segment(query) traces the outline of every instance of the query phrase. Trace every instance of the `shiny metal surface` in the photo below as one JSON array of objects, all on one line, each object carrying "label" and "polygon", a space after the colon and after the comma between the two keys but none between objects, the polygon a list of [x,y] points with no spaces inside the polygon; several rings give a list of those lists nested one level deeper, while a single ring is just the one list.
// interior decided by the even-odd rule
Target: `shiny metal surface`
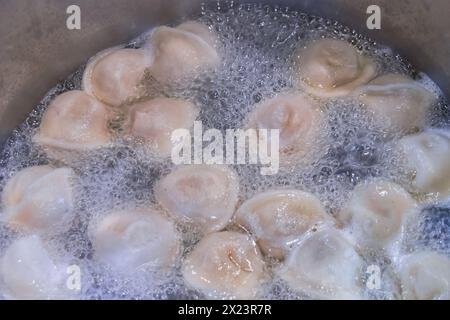
[{"label": "shiny metal surface", "polygon": [[[82,11],[82,30],[68,30],[65,23],[67,6],[76,2],[69,0],[0,0],[0,142],[5,140],[13,128],[20,123],[51,87],[63,79],[91,56],[102,49],[118,44],[123,43],[155,25],[170,23],[199,11],[201,0],[79,0],[75,3],[80,6]],[[450,6],[450,1],[446,0],[287,0],[272,1],[260,1],[273,4],[287,5],[315,14],[335,19],[371,36],[375,40],[389,45],[420,69],[428,73],[441,87],[450,96]],[[382,30],[369,31],[366,27],[366,9],[369,4],[378,4],[382,11]]]}]

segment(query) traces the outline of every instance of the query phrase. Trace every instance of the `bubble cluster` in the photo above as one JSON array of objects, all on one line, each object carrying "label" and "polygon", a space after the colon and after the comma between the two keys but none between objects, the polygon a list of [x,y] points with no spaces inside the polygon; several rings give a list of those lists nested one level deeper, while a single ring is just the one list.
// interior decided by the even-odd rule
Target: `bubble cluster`
[{"label": "bubble cluster", "polygon": [[[438,88],[425,74],[417,72],[408,62],[388,48],[378,44],[346,26],[334,21],[282,7],[257,4],[236,4],[232,2],[202,4],[198,21],[208,25],[218,36],[222,62],[214,72],[200,75],[191,81],[162,86],[147,79],[142,82],[140,98],[162,96],[187,99],[200,108],[200,116],[204,129],[213,128],[221,130],[240,128],[254,105],[281,92],[296,90],[292,55],[297,48],[314,39],[333,38],[347,41],[375,60],[380,69],[379,73],[395,72],[411,76],[436,93],[442,95]],[[74,182],[75,188],[76,216],[69,231],[53,236],[49,240],[60,254],[81,267],[84,273],[80,299],[157,299],[202,298],[200,294],[185,287],[178,267],[164,274],[139,272],[119,274],[95,262],[87,229],[89,221],[112,210],[149,206],[155,203],[153,188],[156,181],[173,169],[171,162],[151,158],[142,148],[121,138],[118,129],[121,121],[120,116],[109,125],[117,137],[112,147],[67,157],[64,162],[75,170],[77,177]],[[345,203],[349,193],[357,183],[372,177],[381,177],[395,181],[401,180],[402,170],[397,155],[391,150],[390,142],[397,137],[388,136],[359,105],[353,98],[344,97],[320,101],[326,120],[325,132],[316,144],[321,151],[313,154],[313,162],[281,169],[277,175],[261,176],[257,165],[233,165],[240,179],[240,201],[246,200],[255,194],[269,189],[287,187],[308,191],[319,197],[329,212],[333,213]],[[4,188],[6,181],[19,170],[32,165],[51,164],[57,166],[62,164],[49,158],[31,140],[39,126],[42,115],[51,100],[63,92],[81,88],[81,79],[85,65],[81,65],[79,69],[51,90],[12,134],[0,154],[0,191]],[[430,247],[449,254],[449,208],[429,209],[414,232],[414,244]],[[270,299],[288,299],[307,298],[291,291],[281,280],[275,278],[263,288],[263,297]],[[444,127],[449,125],[448,106],[443,96],[430,114],[429,125]],[[183,238],[184,255],[189,252],[200,237],[192,227],[179,225]],[[17,235],[0,222],[0,255]],[[386,275],[385,287],[371,298],[395,298],[394,282]],[[391,263],[376,253],[369,261],[377,262],[387,271]],[[148,33],[130,42],[127,47],[139,49]],[[273,261],[268,261],[269,271],[278,264]]]}]

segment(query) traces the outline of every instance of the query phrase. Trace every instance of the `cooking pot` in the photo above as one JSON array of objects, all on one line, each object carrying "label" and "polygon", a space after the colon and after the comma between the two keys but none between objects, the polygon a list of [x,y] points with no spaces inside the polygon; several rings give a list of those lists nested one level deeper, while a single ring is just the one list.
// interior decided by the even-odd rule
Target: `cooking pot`
[{"label": "cooking pot", "polygon": [[[1,0],[0,15],[0,144],[5,141],[15,127],[20,123],[51,87],[63,79],[91,56],[102,49],[126,42],[134,37],[156,25],[169,24],[200,11],[201,0],[79,0],[75,2],[81,8],[81,30],[69,30],[66,25],[67,7],[75,3],[71,0]],[[292,7],[314,14],[337,20],[372,38],[376,41],[390,46],[401,55],[405,57],[420,70],[425,71],[443,89],[448,97],[450,93],[450,21],[447,16],[450,12],[450,2],[446,0],[379,0],[375,1],[369,0],[280,0],[276,1],[264,0],[265,3]],[[368,16],[367,9],[370,4],[377,4],[381,9],[381,30],[368,30],[366,23]]]}]

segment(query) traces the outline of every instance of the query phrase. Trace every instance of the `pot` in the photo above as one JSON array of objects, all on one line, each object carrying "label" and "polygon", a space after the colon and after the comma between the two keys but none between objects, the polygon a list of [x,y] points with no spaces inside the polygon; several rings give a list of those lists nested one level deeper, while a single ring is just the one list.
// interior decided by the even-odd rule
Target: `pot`
[{"label": "pot", "polygon": [[[157,25],[170,23],[199,12],[201,0],[80,0],[76,2],[81,10],[81,30],[70,30],[66,27],[67,9],[74,1],[68,0],[42,0],[38,1],[18,0],[3,0],[1,2],[0,19],[0,143],[4,142],[14,128],[19,125],[50,88],[63,79],[91,56],[102,49],[126,42],[143,32]],[[376,41],[390,46],[419,69],[427,73],[444,91],[445,95],[450,96],[450,20],[447,15],[450,11],[450,2],[446,0],[378,0],[377,3],[381,9],[381,30],[368,30],[366,23],[368,16],[366,9],[374,1],[366,0],[280,0],[276,1],[264,0],[265,3],[292,7],[314,14],[337,20],[371,37]]]}]

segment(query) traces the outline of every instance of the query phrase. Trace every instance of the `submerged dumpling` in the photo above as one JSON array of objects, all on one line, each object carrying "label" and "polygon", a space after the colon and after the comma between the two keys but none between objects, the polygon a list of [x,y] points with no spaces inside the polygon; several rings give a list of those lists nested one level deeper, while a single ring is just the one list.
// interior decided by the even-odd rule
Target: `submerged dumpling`
[{"label": "submerged dumpling", "polygon": [[327,97],[343,96],[348,94],[358,87],[370,81],[376,74],[377,69],[375,64],[370,58],[365,56],[358,52],[352,45],[345,41],[332,39],[321,39],[310,43],[296,52],[295,57],[295,62],[296,68],[301,85],[308,92],[318,96]]},{"label": "submerged dumpling", "polygon": [[8,296],[15,299],[25,299],[29,300],[40,299],[56,299],[67,298],[67,292],[64,292],[65,278],[66,277],[65,270],[61,264],[56,263],[50,254],[39,236],[35,235],[31,235],[14,241],[7,249],[0,261],[0,275]]},{"label": "submerged dumpling", "polygon": [[363,261],[356,251],[353,245],[337,230],[333,228],[326,228],[305,237],[291,252],[281,267],[277,270],[277,274],[293,289],[316,299],[359,299],[362,297],[361,282],[361,274],[363,266]]},{"label": "submerged dumpling", "polygon": [[153,57],[153,62],[149,71],[153,78],[164,83],[174,81],[178,81],[186,77],[192,76],[201,72],[215,67],[219,62],[219,57],[215,47],[216,42],[215,35],[205,26],[199,23],[190,21],[182,24],[175,28],[163,26],[156,28],[152,33],[149,44]]},{"label": "submerged dumpling", "polygon": [[102,51],[92,58],[88,63],[83,75],[83,89],[88,93],[99,100],[108,105],[116,107],[127,101],[127,99],[138,95],[138,86],[144,75],[145,70],[150,66],[151,62],[150,54],[143,49],[116,48],[118,47]]},{"label": "submerged dumpling", "polygon": [[110,118],[110,114],[106,106],[82,91],[74,90],[62,94],[56,97],[50,104],[44,114],[42,120],[38,133],[34,137],[34,142],[42,146],[53,155],[59,150],[88,150],[103,147],[111,143],[112,138],[108,128],[108,122]]},{"label": "submerged dumpling", "polygon": [[[304,158],[317,148],[318,142],[322,128],[325,122],[323,114],[316,102],[304,95],[300,94],[282,94],[258,104],[250,114],[248,118],[247,128],[258,129],[279,129],[279,144],[281,161],[288,162]],[[270,145],[270,141],[259,143]]]},{"label": "submerged dumpling", "polygon": [[415,299],[422,300],[443,299],[447,300],[450,299],[450,258],[442,254],[430,251],[423,251],[414,253],[402,258],[400,266],[400,276],[402,291],[402,298],[409,300]]},{"label": "submerged dumpling", "polygon": [[313,195],[309,193],[293,189],[287,190],[268,191],[258,194],[243,203],[237,211],[235,217],[237,223],[253,234],[256,239],[259,246],[264,253],[279,258],[283,258],[288,251],[295,245],[306,232],[315,230],[325,224],[334,224],[333,219],[327,213],[317,198]]},{"label": "submerged dumpling", "polygon": [[129,134],[135,138],[142,139],[152,152],[156,155],[165,157],[170,155],[172,150],[173,145],[171,137],[172,133],[175,129],[189,129],[193,124],[198,114],[198,109],[192,103],[183,100],[168,98],[156,98],[146,101],[137,103],[132,105],[128,113],[128,118],[126,126]]},{"label": "submerged dumpling", "polygon": [[398,145],[399,150],[403,153],[406,167],[411,171],[409,178],[410,187],[413,191],[429,195],[438,199],[442,199],[450,196],[450,132],[442,130],[429,130],[421,133],[406,136],[399,140]]},{"label": "submerged dumpling", "polygon": [[194,248],[184,261],[182,269],[183,276],[187,284],[206,295],[208,298],[221,299],[219,298],[238,299],[252,299],[257,298],[258,290],[261,284],[265,280],[264,263],[260,253],[255,243],[248,235],[236,232],[226,231],[221,232],[212,233],[204,237]]},{"label": "submerged dumpling", "polygon": [[2,199],[4,210],[1,219],[7,223],[12,228],[27,232],[37,232],[46,233],[56,231],[65,231],[70,225],[74,210],[73,189],[71,180],[74,174],[71,168],[54,168],[45,165],[43,166],[35,166],[23,169],[14,175],[6,184],[2,195]]},{"label": "submerged dumpling", "polygon": [[156,270],[173,266],[180,250],[179,245],[179,237],[175,226],[169,219],[159,212],[155,210],[149,210],[147,211],[124,211],[114,212],[105,216],[93,224],[90,228],[95,258],[113,268],[124,269],[143,269]]},{"label": "submerged dumpling", "polygon": [[406,220],[414,211],[417,206],[416,202],[407,191],[400,186],[392,182],[380,180],[374,180],[374,181],[363,183],[355,187],[348,203],[340,213],[339,217],[344,224],[349,226],[351,232],[362,246],[383,249],[388,249],[399,241],[404,230]]},{"label": "submerged dumpling", "polygon": [[178,218],[192,223],[198,226],[202,231],[207,232],[218,231],[224,228],[229,222],[233,215],[238,199],[239,186],[237,177],[233,170],[223,165],[188,165],[177,168],[158,182],[155,187],[155,196],[159,203],[169,211],[173,215]]},{"label": "submerged dumpling", "polygon": [[403,133],[407,133],[424,128],[427,112],[432,104],[436,99],[432,93],[410,78],[397,74],[388,74],[378,77],[359,89],[356,93],[360,100],[383,126],[390,131]]}]

